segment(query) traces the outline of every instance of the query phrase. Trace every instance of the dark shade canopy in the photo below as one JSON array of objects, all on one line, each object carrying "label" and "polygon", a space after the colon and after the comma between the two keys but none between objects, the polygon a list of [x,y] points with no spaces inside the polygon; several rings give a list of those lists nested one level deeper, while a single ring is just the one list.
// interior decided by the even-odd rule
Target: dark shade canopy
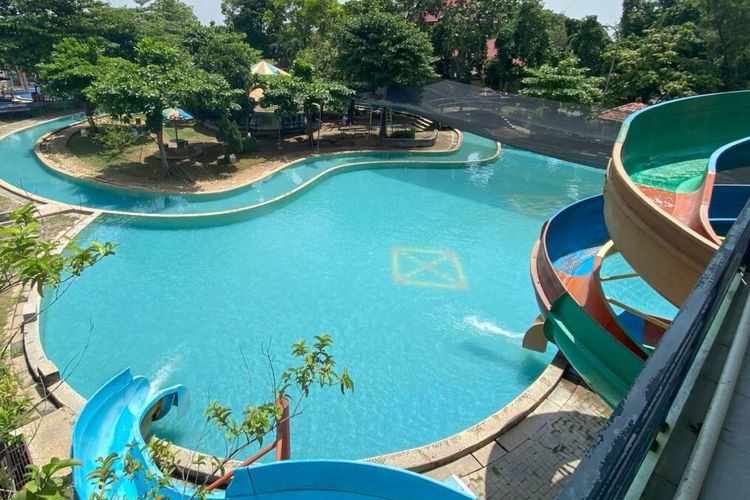
[{"label": "dark shade canopy", "polygon": [[371,106],[386,106],[395,110],[423,116],[446,125],[498,141],[505,145],[519,148],[557,158],[599,168],[606,167],[620,124],[598,118],[601,109],[592,106],[564,103],[500,92],[447,80],[443,80],[418,89],[399,87],[390,87],[384,96],[364,95],[358,98],[361,103]]}]

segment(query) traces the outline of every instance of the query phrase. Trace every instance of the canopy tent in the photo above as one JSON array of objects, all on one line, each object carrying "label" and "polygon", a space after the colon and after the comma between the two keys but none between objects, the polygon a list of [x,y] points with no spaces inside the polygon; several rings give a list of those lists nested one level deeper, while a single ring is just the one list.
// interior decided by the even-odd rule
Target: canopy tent
[{"label": "canopy tent", "polygon": [[419,88],[389,87],[384,95],[366,94],[358,96],[358,103],[373,107],[386,107],[398,111],[426,117],[434,121],[499,141],[504,145],[521,148],[544,155],[585,165],[605,168],[621,123],[601,119],[597,116],[601,111],[599,107],[560,102],[506,93],[446,80],[442,80]]}]

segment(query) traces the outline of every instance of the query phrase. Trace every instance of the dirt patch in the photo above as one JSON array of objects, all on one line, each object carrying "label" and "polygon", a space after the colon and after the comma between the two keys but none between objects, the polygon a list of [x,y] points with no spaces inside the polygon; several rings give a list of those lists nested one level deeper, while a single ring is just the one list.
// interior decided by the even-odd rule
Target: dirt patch
[{"label": "dirt patch", "polygon": [[[222,164],[223,149],[209,130],[198,126],[191,129],[181,129],[178,134],[202,151],[194,158],[178,161],[170,161],[171,175],[165,178],[161,173],[156,145],[151,141],[130,146],[120,153],[113,155],[80,134],[81,124],[51,134],[43,140],[38,149],[39,157],[51,168],[72,176],[125,188],[155,191],[193,193],[204,193],[225,191],[252,183],[281,169],[293,161],[312,156],[329,153],[362,150],[391,149],[378,146],[376,133],[368,133],[367,127],[353,128],[342,130],[336,123],[324,123],[320,135],[320,148],[311,148],[306,135],[287,137],[281,142],[272,137],[258,138],[258,148],[254,153],[239,155],[235,164]],[[458,134],[453,131],[441,131],[434,146],[419,150],[437,152],[451,150],[458,146]]]}]

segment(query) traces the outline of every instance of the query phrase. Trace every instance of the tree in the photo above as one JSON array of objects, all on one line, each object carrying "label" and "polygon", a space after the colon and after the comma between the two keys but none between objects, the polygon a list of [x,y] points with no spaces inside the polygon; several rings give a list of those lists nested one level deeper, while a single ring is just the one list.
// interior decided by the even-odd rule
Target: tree
[{"label": "tree", "polygon": [[504,90],[513,90],[518,80],[523,76],[524,68],[538,66],[547,62],[551,52],[551,39],[547,29],[550,13],[543,8],[540,0],[520,0],[510,21],[501,26],[496,35],[495,46],[498,53],[497,62],[491,70],[495,73],[494,78]]},{"label": "tree", "polygon": [[85,23],[85,31],[98,39],[105,53],[110,56],[131,59],[135,57],[135,48],[138,41],[144,37],[144,21],[139,10],[125,7],[114,7],[108,4],[96,4],[89,8]]},{"label": "tree", "polygon": [[367,15],[358,16],[348,19],[337,37],[338,54],[337,65],[342,74],[351,82],[371,90],[391,85],[420,86],[432,80],[436,75],[432,66],[435,60],[429,38],[412,23],[395,15],[382,12],[373,12]]},{"label": "tree", "polygon": [[269,38],[268,51],[271,56],[286,64],[294,60],[299,52],[310,44],[312,38],[315,34],[320,38],[325,39],[337,28],[342,18],[343,10],[340,4],[335,0],[271,0],[263,18]]},{"label": "tree", "polygon": [[[433,67],[435,59],[429,38],[412,23],[396,15],[383,12],[373,12],[347,19],[337,38],[338,53],[336,65],[345,79],[357,86],[372,90],[393,85],[411,86],[416,87],[423,85],[437,76]],[[380,137],[386,134],[386,114],[384,109],[381,113]]]},{"label": "tree", "polygon": [[604,73],[606,64],[603,56],[612,42],[604,26],[599,23],[596,16],[588,16],[576,23],[575,30],[571,34],[571,48],[582,66],[589,68],[594,75],[600,75]]},{"label": "tree", "polygon": [[704,14],[702,18],[706,33],[705,37],[713,56],[719,67],[719,72],[726,90],[747,88],[750,84],[750,29],[750,4],[743,0],[700,0],[701,9]]},{"label": "tree", "polygon": [[135,62],[119,59],[111,59],[87,92],[88,97],[102,109],[116,116],[130,116],[140,113],[144,113],[146,128],[155,135],[161,158],[163,172],[166,176],[169,172],[163,136],[163,110],[172,107],[189,107],[193,105],[227,111],[232,107],[231,100],[239,94],[232,90],[224,78],[197,68],[187,54],[162,42],[145,39],[136,46],[137,57]]},{"label": "tree", "polygon": [[272,0],[222,0],[221,9],[225,17],[226,25],[238,32],[244,33],[247,43],[253,47],[261,50],[264,54],[268,54],[269,38],[267,24],[264,19],[264,15],[271,5]]},{"label": "tree", "polygon": [[87,89],[91,86],[100,70],[100,65],[103,60],[102,50],[97,40],[92,37],[80,42],[72,38],[66,38],[54,46],[50,62],[39,66],[40,76],[45,82],[45,90],[53,96],[65,99],[73,97],[79,100],[83,105],[84,112],[92,130],[96,128],[93,118],[95,111],[95,106],[86,93]]},{"label": "tree", "polygon": [[445,3],[440,10],[431,32],[432,43],[438,56],[438,71],[445,77],[467,82],[471,81],[476,73],[481,73],[487,56],[487,43],[504,24],[508,22],[512,15],[514,2],[505,0],[496,0],[485,2],[465,2]]},{"label": "tree", "polygon": [[192,55],[196,65],[205,71],[223,76],[232,88],[247,90],[251,82],[250,67],[262,59],[262,53],[246,43],[242,34],[232,32],[220,27],[206,27],[202,26],[193,29],[187,33],[182,43],[183,47]]},{"label": "tree", "polygon": [[141,31],[142,37],[166,42],[172,45],[179,45],[187,32],[200,26],[200,22],[190,6],[179,0],[135,0],[139,5],[137,11],[141,20]]},{"label": "tree", "polygon": [[266,78],[263,83],[264,91],[264,96],[261,102],[264,107],[275,106],[278,115],[282,118],[292,115],[302,108],[306,118],[308,137],[311,146],[315,145],[312,124],[315,111],[321,118],[324,108],[334,105],[346,103],[353,93],[351,89],[337,82],[315,75],[313,67],[302,60],[296,60],[290,76],[275,76]]},{"label": "tree", "polygon": [[583,104],[593,104],[601,95],[601,87],[604,78],[587,76],[588,69],[584,67],[579,67],[577,58],[571,57],[561,61],[557,66],[553,66],[545,64],[536,69],[530,68],[527,71],[528,76],[522,79],[523,88],[519,92],[523,95],[547,99],[556,101]]},{"label": "tree", "polygon": [[718,90],[720,83],[710,66],[706,64],[707,56],[706,45],[694,23],[686,23],[682,25],[645,29],[642,37],[630,37],[620,43],[620,47],[612,47],[610,55],[617,61],[611,83],[612,97],[615,102],[626,102],[641,98],[644,102],[668,99]]},{"label": "tree", "polygon": [[70,36],[77,37],[83,32],[82,26],[88,9],[93,4],[93,0],[10,0],[0,3],[0,63],[6,66],[15,66],[28,72],[33,71],[37,64],[47,59],[51,53],[53,45]]},{"label": "tree", "polygon": [[622,5],[622,13],[620,23],[620,33],[623,38],[631,35],[638,36],[642,35],[644,30],[650,27],[656,16],[655,7],[653,0],[623,0]]}]

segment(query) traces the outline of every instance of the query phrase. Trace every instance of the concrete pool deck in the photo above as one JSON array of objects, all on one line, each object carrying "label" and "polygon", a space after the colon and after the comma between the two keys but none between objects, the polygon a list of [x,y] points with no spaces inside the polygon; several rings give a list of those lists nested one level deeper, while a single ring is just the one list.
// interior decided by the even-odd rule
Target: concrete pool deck
[{"label": "concrete pool deck", "polygon": [[484,447],[454,462],[425,473],[438,480],[443,480],[454,473],[479,497],[483,499],[541,499],[554,498],[575,470],[595,438],[607,421],[612,410],[584,384],[576,373],[568,366],[562,379],[540,405],[521,422]]}]

